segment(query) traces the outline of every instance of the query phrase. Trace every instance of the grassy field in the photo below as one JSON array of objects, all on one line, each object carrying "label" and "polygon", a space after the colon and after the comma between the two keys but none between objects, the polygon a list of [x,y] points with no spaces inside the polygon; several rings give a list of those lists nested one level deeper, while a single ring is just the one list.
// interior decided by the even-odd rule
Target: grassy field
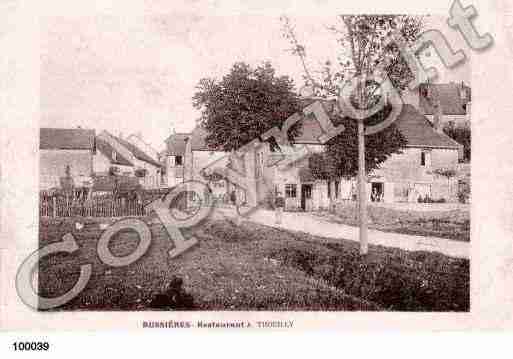
[{"label": "grassy field", "polygon": [[[184,288],[195,300],[191,310],[332,310],[365,311],[388,310],[415,311],[469,311],[469,260],[454,259],[438,254],[422,252],[407,252],[396,249],[371,246],[369,255],[363,260],[358,254],[358,243],[342,240],[341,244],[329,245],[308,242],[308,234],[285,231],[245,222],[238,228],[228,221],[210,221],[195,230],[195,235],[200,241],[199,245],[176,259],[170,259],[168,253],[171,245],[161,225],[151,225],[152,243],[147,253],[136,262],[126,267],[111,268],[99,261],[95,246],[101,233],[97,221],[90,221],[78,232],[74,227],[72,218],[64,221],[40,221],[40,246],[61,240],[62,235],[71,231],[81,249],[72,255],[57,254],[46,257],[40,261],[39,290],[42,296],[59,296],[72,287],[78,277],[80,264],[89,263],[93,264],[93,274],[85,290],[77,297],[58,309],[65,310],[148,310],[151,299],[164,290],[173,276],[178,276],[184,280]],[[111,242],[110,248],[113,254],[119,256],[131,253],[137,245],[139,239],[134,232],[119,232]]]},{"label": "grassy field", "polygon": [[[417,211],[407,211],[381,207],[372,206],[368,206],[369,227],[373,229],[389,232],[425,236],[431,236],[469,242],[470,240],[470,214],[468,210],[457,209],[446,211],[429,211],[425,212]],[[358,221],[356,215],[357,211],[355,202],[354,203],[338,204],[334,212],[321,212],[315,213],[336,223],[358,226]]]}]

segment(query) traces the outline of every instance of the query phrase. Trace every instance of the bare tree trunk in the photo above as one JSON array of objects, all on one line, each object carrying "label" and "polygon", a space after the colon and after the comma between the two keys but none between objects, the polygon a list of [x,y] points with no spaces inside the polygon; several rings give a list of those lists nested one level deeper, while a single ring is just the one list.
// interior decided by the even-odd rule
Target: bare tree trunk
[{"label": "bare tree trunk", "polygon": [[358,197],[359,203],[359,220],[360,224],[359,228],[360,254],[365,256],[368,252],[367,209],[366,182],[365,165],[365,145],[364,124],[362,120],[358,122],[358,146],[359,144],[358,157],[359,162],[358,171],[358,177],[359,193]]}]

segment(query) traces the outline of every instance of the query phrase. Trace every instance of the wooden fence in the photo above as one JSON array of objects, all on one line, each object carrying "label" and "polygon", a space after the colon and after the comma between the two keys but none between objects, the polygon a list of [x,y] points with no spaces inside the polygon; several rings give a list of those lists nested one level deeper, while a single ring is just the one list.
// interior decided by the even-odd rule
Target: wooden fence
[{"label": "wooden fence", "polygon": [[141,203],[135,200],[94,198],[87,201],[71,200],[63,198],[53,198],[40,198],[40,216],[45,217],[72,217],[76,216],[87,217],[113,217],[136,216],[144,216],[149,214],[150,210]]}]

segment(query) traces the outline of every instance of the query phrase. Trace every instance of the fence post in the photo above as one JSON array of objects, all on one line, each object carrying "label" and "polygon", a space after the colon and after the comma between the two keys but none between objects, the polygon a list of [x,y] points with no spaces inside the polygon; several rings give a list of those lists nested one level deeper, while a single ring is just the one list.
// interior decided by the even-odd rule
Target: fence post
[{"label": "fence post", "polygon": [[57,210],[56,197],[54,196],[52,197],[53,207],[53,216],[54,218],[57,217]]}]

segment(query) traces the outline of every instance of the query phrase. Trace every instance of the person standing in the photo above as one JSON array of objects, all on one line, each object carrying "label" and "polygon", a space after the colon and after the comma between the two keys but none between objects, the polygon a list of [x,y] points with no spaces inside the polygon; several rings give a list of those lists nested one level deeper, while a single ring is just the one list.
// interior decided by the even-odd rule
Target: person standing
[{"label": "person standing", "polygon": [[276,196],[275,203],[275,223],[279,225],[282,222],[283,210],[285,206],[285,200],[280,191],[278,191]]},{"label": "person standing", "polygon": [[240,204],[239,195],[237,189],[234,189],[230,194],[230,200],[235,207],[235,221],[236,225],[239,225],[241,221],[240,214]]}]

